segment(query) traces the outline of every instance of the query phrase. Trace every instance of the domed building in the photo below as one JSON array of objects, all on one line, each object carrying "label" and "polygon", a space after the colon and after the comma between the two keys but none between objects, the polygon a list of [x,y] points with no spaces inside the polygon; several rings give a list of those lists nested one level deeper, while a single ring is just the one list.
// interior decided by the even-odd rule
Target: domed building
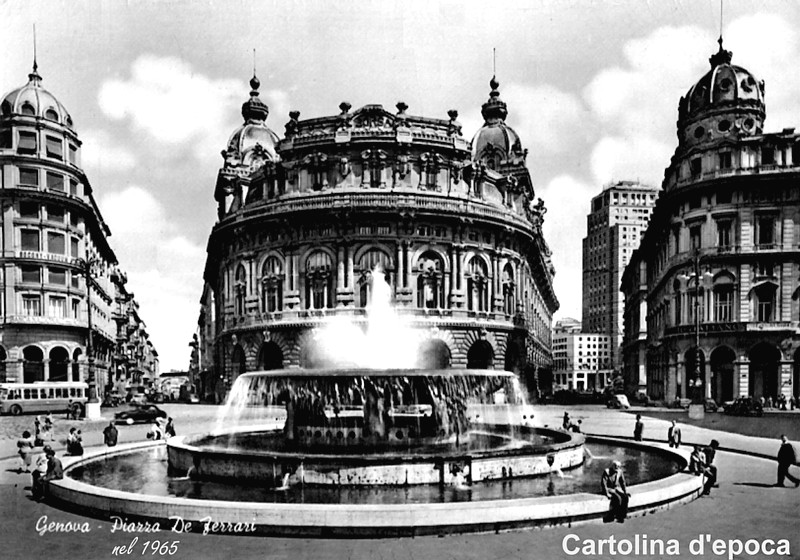
[{"label": "domed building", "polygon": [[[4,95],[0,101],[0,214],[2,218],[2,244],[3,266],[1,270],[0,383],[14,383],[90,381],[88,326],[93,330],[91,351],[95,378],[99,389],[114,381],[119,373],[126,374],[130,362],[136,362],[137,357],[127,352],[130,330],[139,330],[139,324],[131,324],[128,308],[134,297],[125,290],[126,277],[117,267],[117,259],[108,242],[110,231],[99,212],[90,183],[80,166],[80,142],[69,111],[45,88],[35,62],[28,83]],[[91,320],[87,305],[91,301]]]},{"label": "domed building", "polygon": [[743,395],[771,401],[798,395],[800,364],[800,262],[797,255],[800,244],[800,144],[793,128],[774,133],[763,133],[765,117],[764,83],[747,70],[732,64],[732,53],[723,48],[721,37],[719,51],[710,58],[711,68],[680,100],[677,126],[678,146],[665,173],[664,184],[644,238],[625,272],[621,286],[625,296],[625,373],[629,389],[646,391],[651,398],[670,400],[677,398],[709,398],[721,403]]},{"label": "domed building", "polygon": [[317,331],[333,317],[348,317],[362,325],[373,293],[373,274],[380,274],[390,287],[392,303],[417,331],[417,366],[496,368],[524,372],[534,390],[551,376],[551,317],[559,306],[551,285],[554,271],[541,230],[544,203],[536,200],[519,135],[504,122],[508,111],[493,77],[489,100],[481,107],[485,123],[469,143],[453,109],[446,119],[412,116],[402,101],[391,112],[377,104],[354,109],[344,101],[336,115],[303,119],[293,110],[281,140],[266,125],[268,109],[259,98],[259,81],[254,77],[249,100],[242,107],[243,124],[230,137],[215,189],[219,220],[210,234],[198,342],[206,393],[221,396],[240,373],[255,370],[321,366],[325,360],[312,350]]}]

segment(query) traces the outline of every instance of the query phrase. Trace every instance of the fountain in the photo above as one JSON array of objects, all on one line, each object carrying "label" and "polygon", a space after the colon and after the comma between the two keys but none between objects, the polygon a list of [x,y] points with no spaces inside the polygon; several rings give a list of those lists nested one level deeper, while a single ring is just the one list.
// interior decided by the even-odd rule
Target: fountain
[{"label": "fountain", "polygon": [[51,496],[62,504],[102,516],[125,514],[129,517],[162,520],[178,514],[184,519],[209,517],[232,526],[241,523],[268,534],[380,535],[492,530],[602,518],[609,502],[596,493],[604,463],[583,458],[602,455],[624,460],[634,492],[632,510],[649,511],[694,498],[702,488],[697,477],[675,474],[685,466],[685,458],[672,451],[640,444],[620,446],[618,442],[591,442],[596,451],[588,454],[584,435],[534,425],[534,414],[513,372],[464,369],[425,370],[415,357],[421,334],[403,322],[391,305],[390,290],[379,269],[373,272],[373,295],[366,325],[337,319],[318,329],[312,355],[323,368],[253,372],[238,376],[213,432],[172,438],[165,445],[150,442],[107,451],[67,464],[65,480],[54,483]]}]

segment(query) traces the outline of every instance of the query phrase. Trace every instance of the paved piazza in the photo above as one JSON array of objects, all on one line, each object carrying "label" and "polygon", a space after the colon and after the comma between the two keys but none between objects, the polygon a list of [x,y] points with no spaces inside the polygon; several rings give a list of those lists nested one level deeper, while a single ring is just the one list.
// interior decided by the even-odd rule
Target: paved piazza
[{"label": "paved piazza", "polygon": [[[123,557],[163,557],[195,559],[232,557],[239,558],[459,558],[536,558],[549,559],[568,558],[800,558],[800,537],[797,530],[800,489],[775,487],[776,461],[755,456],[775,454],[777,441],[683,426],[684,441],[706,443],[715,436],[723,448],[742,450],[748,453],[720,452],[716,461],[720,474],[720,486],[708,497],[652,515],[628,519],[624,524],[591,523],[577,526],[517,531],[497,534],[474,534],[392,539],[323,539],[215,536],[196,533],[180,534],[165,530],[156,533],[115,531],[112,523],[90,519],[29,500],[29,476],[17,472],[18,463],[14,454],[16,432],[33,422],[33,417],[0,417],[0,509],[3,521],[4,558],[112,558],[114,549]],[[624,436],[631,434],[634,420],[632,415],[599,407],[569,407],[572,419],[582,419],[585,432]],[[208,406],[163,405],[175,419],[179,433],[206,430],[213,424],[217,408]],[[103,422],[85,423],[57,419],[56,445],[63,451],[63,437],[71,424],[80,425],[88,448],[100,444]],[[625,553],[626,541],[641,546],[662,539],[667,547],[673,538],[680,555],[658,554]],[[645,417],[645,439],[665,439],[668,422]],[[67,523],[77,528],[86,522],[87,533],[40,533],[45,522]],[[122,443],[145,439],[146,426],[120,426],[120,439]],[[708,540],[702,552],[692,544],[702,534],[724,541],[725,550],[715,555]],[[558,426],[564,407],[551,406],[541,408],[542,423]],[[777,542],[787,540],[791,555],[769,554],[769,540]],[[162,554],[141,551],[147,541],[173,545],[171,556],[167,545]],[[594,554],[584,554],[582,547],[594,547]],[[748,555],[746,545],[752,552],[758,543],[759,551]],[[620,548],[611,550],[611,537]],[[737,542],[741,542],[742,550],[737,553]],[[107,417],[114,411],[104,410]],[[800,423],[800,413],[794,417]]]}]

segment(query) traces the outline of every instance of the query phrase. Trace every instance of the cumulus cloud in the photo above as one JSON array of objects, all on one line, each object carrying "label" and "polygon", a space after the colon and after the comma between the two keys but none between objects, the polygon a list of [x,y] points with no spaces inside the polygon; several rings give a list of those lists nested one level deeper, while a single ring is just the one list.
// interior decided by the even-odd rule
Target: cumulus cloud
[{"label": "cumulus cloud", "polygon": [[[129,78],[106,80],[99,89],[98,102],[104,114],[114,120],[127,120],[136,133],[142,133],[160,145],[168,147],[192,146],[194,155],[200,159],[206,159],[215,154],[224,146],[228,136],[241,120],[235,112],[249,96],[250,86],[243,81],[232,79],[213,79],[195,71],[189,63],[174,57],[162,57],[145,54],[137,58],[131,66]],[[287,93],[279,90],[261,91],[261,97],[269,106],[273,114],[286,115],[289,106]]]},{"label": "cumulus cloud", "polygon": [[140,306],[140,311],[163,365],[188,367],[188,342],[195,330],[199,307],[198,300],[201,287],[200,272],[204,267],[205,252],[203,247],[184,237],[170,221],[165,208],[149,193],[140,187],[132,186],[120,192],[105,194],[98,203],[108,224],[112,224],[112,237],[118,258],[129,279],[128,290],[133,291]]}]

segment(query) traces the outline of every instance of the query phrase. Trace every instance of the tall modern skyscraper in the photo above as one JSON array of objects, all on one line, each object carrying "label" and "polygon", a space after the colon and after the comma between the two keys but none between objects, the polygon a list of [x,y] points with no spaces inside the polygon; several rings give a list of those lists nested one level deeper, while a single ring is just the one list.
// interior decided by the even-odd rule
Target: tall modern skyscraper
[{"label": "tall modern skyscraper", "polygon": [[590,212],[587,218],[587,235],[583,240],[583,295],[582,316],[583,332],[609,335],[611,350],[610,363],[618,369],[622,365],[619,348],[622,338],[624,300],[620,291],[620,283],[623,272],[634,250],[638,247],[641,234],[646,228],[658,194],[658,188],[631,181],[620,181],[606,185],[601,193],[592,199]]}]

